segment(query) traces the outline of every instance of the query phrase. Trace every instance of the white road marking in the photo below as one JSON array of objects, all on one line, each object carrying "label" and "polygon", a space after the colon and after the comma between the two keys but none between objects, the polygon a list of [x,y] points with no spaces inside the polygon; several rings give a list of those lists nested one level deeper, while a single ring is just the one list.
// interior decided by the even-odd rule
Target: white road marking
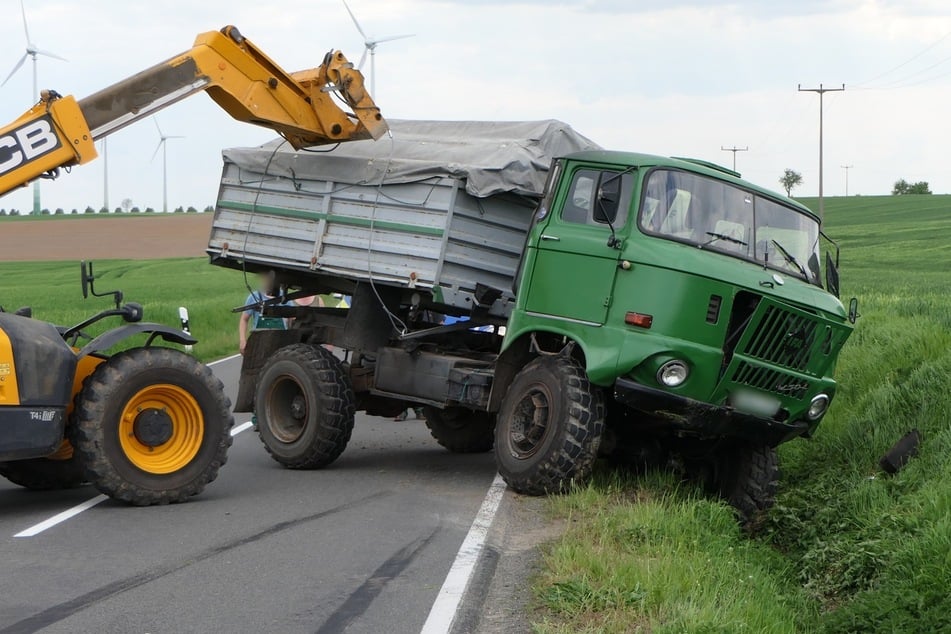
[{"label": "white road marking", "polygon": [[242,432],[245,431],[253,426],[252,422],[248,421],[244,423],[237,426],[232,429],[230,433],[232,437],[236,436]]},{"label": "white road marking", "polygon": [[211,366],[229,361],[238,358],[242,356],[241,354],[235,354],[230,356],[207,363],[206,365]]},{"label": "white road marking", "polygon": [[[100,494],[86,501],[30,527],[14,535],[14,537],[32,537],[49,529],[108,499],[107,496]],[[234,437],[252,427],[252,423],[250,421],[233,428],[230,433]],[[241,357],[240,353],[208,363],[209,366],[229,361]]]},{"label": "white road marking", "polygon": [[486,541],[488,533],[503,496],[506,486],[500,475],[496,475],[460,548],[422,629],[420,634],[447,634],[450,630],[460,603],[464,595]]},{"label": "white road marking", "polygon": [[36,535],[71,518],[72,517],[108,499],[107,496],[100,494],[93,498],[71,508],[24,530],[14,535],[14,537],[31,537]]}]

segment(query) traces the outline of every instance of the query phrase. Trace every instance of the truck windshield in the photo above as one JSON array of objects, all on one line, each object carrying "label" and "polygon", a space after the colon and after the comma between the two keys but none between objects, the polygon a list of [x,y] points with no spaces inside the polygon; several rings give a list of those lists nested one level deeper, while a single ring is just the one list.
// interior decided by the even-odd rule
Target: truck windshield
[{"label": "truck windshield", "polygon": [[795,208],[710,177],[674,170],[655,170],[648,177],[639,218],[640,227],[646,232],[759,263],[801,278],[819,286],[818,222]]}]

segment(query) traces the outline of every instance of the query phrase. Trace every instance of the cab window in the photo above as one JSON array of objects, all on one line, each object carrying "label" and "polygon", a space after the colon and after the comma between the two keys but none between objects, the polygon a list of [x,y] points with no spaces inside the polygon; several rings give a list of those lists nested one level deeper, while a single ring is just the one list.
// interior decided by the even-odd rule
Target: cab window
[{"label": "cab window", "polygon": [[607,171],[583,169],[574,173],[562,210],[561,217],[564,222],[605,226],[610,225],[616,228],[626,223],[633,186],[633,176],[626,172]]}]

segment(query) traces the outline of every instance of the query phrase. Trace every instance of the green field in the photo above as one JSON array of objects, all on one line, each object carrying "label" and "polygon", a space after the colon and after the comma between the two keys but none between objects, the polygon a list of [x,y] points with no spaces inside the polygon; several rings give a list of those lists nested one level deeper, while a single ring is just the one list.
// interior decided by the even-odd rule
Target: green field
[{"label": "green field", "polygon": [[[191,332],[199,341],[193,351],[196,356],[205,361],[237,353],[237,315],[230,312],[231,308],[242,305],[248,294],[242,273],[207,264],[206,258],[136,261],[106,260],[95,262],[96,288],[98,292],[122,289],[126,300],[141,303],[145,311],[144,320],[179,327],[178,307],[184,305],[189,311]],[[32,306],[34,317],[62,325],[73,325],[96,312],[111,307],[111,298],[82,298],[78,262],[20,262],[0,264],[0,304],[8,311],[23,306]],[[88,329],[92,335],[121,323],[121,318],[109,318]]]},{"label": "green field", "polygon": [[[814,440],[796,440],[781,448],[782,476],[780,497],[765,529],[753,539],[741,535],[727,506],[706,499],[693,487],[661,473],[638,477],[601,468],[593,485],[551,502],[554,515],[569,519],[565,536],[545,548],[543,569],[536,581],[538,632],[951,632],[951,284],[951,196],[827,198],[826,231],[842,245],[842,297],[859,297],[861,318],[838,366],[839,393]],[[919,456],[896,476],[885,476],[876,465],[885,451],[912,427],[924,435]],[[814,209],[816,200],[803,200]]]}]

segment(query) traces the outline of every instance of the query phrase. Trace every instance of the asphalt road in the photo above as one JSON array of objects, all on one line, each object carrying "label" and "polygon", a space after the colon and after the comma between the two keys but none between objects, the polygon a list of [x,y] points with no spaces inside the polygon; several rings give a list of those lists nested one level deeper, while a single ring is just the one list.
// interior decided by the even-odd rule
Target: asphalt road
[{"label": "asphalt road", "polygon": [[[15,632],[385,632],[389,634],[419,632],[496,473],[491,454],[451,455],[432,440],[422,421],[397,422],[358,414],[353,437],[345,453],[329,468],[318,471],[287,471],[270,459],[253,430],[239,433],[218,479],[189,503],[161,507],[133,508],[107,500],[30,538],[13,535],[99,494],[90,487],[61,492],[29,492],[3,481],[0,485],[0,634]],[[213,366],[234,398],[239,360]],[[247,415],[238,415],[236,426],[247,420]]]}]

